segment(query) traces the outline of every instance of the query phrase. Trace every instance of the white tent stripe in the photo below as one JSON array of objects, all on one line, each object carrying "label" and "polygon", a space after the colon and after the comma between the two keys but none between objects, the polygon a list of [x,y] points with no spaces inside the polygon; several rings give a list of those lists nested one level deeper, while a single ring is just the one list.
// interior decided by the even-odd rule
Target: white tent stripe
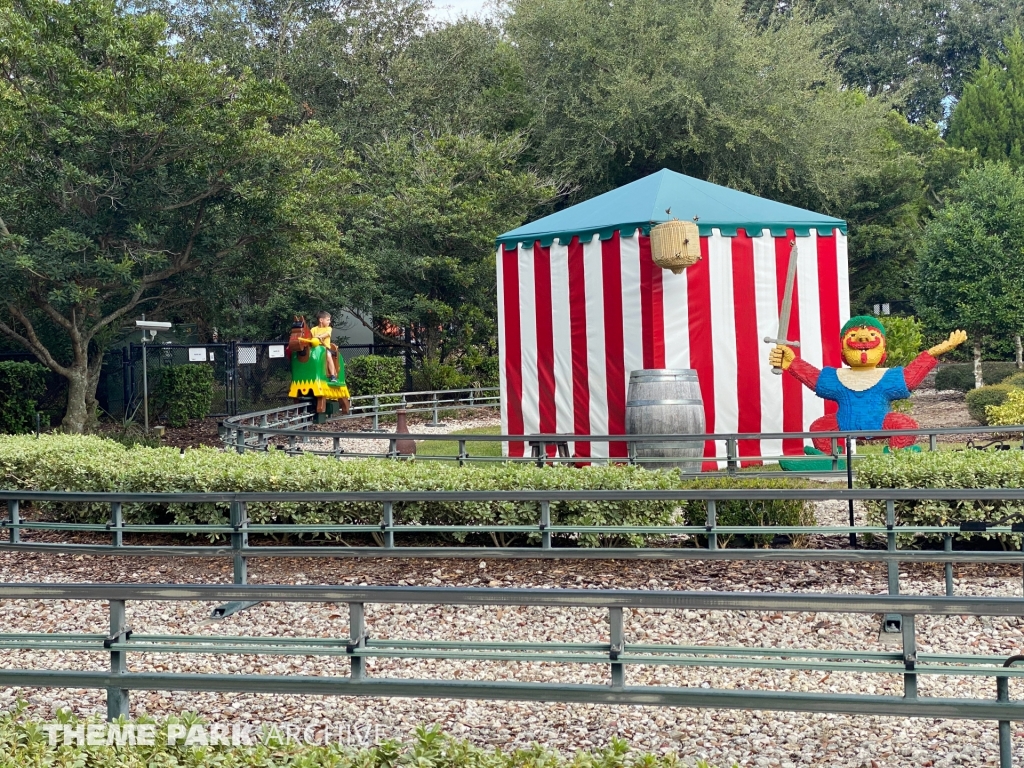
[{"label": "white tent stripe", "polygon": [[[569,303],[568,246],[555,243],[550,248],[551,264],[552,321],[554,345],[555,396],[556,412],[556,431],[561,434],[571,434],[574,430],[571,336],[571,325]],[[570,445],[570,452],[575,447]]]},{"label": "white tent stripe", "polygon": [[[583,245],[586,292],[586,310],[588,322],[587,352],[590,399],[590,422],[592,434],[608,434],[608,410],[604,329],[604,310],[602,260],[602,245],[596,234],[591,240]],[[596,458],[605,458],[609,455],[607,443],[592,443],[591,455]]]},{"label": "white tent stripe", "polygon": [[662,270],[663,290],[663,304],[665,355],[666,369],[685,369],[690,367],[689,348],[689,333],[687,295],[687,278],[685,272],[677,275],[667,270]]},{"label": "white tent stripe", "polygon": [[523,394],[522,410],[523,414],[524,434],[534,434],[540,432],[538,355],[536,311],[535,260],[532,249],[519,248],[518,253],[519,287],[522,356]]},{"label": "white tent stripe", "polygon": [[[817,234],[813,230],[809,238],[797,238],[798,260],[797,282],[799,295],[800,339],[800,354],[803,359],[820,369],[823,364],[823,358],[821,332],[821,312],[818,279],[817,248]],[[805,425],[824,414],[824,401],[805,386],[802,390],[803,402],[803,413]]]},{"label": "white tent stripe", "polygon": [[[715,417],[715,433],[737,432],[738,428],[738,370],[736,350],[736,329],[733,278],[732,238],[722,236],[718,230],[714,230],[712,236],[708,238],[708,260],[710,283],[712,344],[714,365]],[[724,441],[716,441],[715,455],[725,456],[726,448]]]},{"label": "white tent stripe", "polygon": [[[766,362],[770,346],[763,343],[763,338],[776,338],[779,322],[775,243],[769,232],[765,231],[762,236],[752,238],[753,250],[758,341],[764,352],[759,359],[759,368],[761,411],[761,432],[783,432],[783,407],[782,376],[774,374]],[[782,450],[782,440],[763,440],[759,449],[763,455],[778,455]]]}]

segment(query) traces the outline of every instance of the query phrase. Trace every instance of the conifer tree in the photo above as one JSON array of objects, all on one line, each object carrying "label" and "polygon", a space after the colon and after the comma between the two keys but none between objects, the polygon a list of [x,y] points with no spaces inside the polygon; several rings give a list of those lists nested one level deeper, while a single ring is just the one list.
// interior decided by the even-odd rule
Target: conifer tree
[{"label": "conifer tree", "polygon": [[977,150],[982,159],[996,161],[1008,161],[1016,166],[1024,165],[1024,39],[1019,30],[1005,41],[1006,51],[998,57],[998,62],[994,63],[984,58],[971,82],[966,85],[963,94],[952,115],[948,140],[955,146]]}]

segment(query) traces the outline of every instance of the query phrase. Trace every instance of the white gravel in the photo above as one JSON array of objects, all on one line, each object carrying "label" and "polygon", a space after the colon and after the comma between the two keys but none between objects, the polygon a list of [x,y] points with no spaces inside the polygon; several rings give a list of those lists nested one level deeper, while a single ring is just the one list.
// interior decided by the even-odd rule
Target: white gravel
[{"label": "white gravel", "polygon": [[[417,725],[434,724],[479,744],[512,747],[538,742],[566,752],[605,745],[612,736],[626,738],[635,749],[679,753],[685,766],[702,757],[715,766],[837,766],[855,768],[998,765],[996,723],[790,713],[703,710],[604,705],[157,692],[132,693],[132,713],[160,716],[195,710],[214,721],[264,724],[330,722],[352,724],[358,733],[374,732],[378,738],[408,738]],[[637,610],[625,614],[627,642],[871,650],[899,648],[879,641],[877,616]],[[608,642],[607,612],[594,609],[495,608],[369,605],[365,619],[374,638]],[[342,637],[349,633],[346,605],[263,604],[218,623],[208,623],[212,603],[129,603],[128,622],[136,633]],[[650,666],[627,666],[627,684],[901,695],[902,676]],[[368,676],[604,683],[609,679],[606,665],[368,659]],[[342,657],[310,657],[131,654],[131,671],[348,675],[348,661]],[[918,624],[918,651],[1011,655],[1024,649],[1024,626],[1019,618],[921,617]],[[107,632],[106,607],[94,602],[6,600],[2,603],[3,632]],[[0,706],[10,706],[19,695],[30,702],[28,715],[49,719],[61,707],[85,716],[105,713],[103,691],[8,689],[0,691]],[[692,583],[659,580],[654,564],[649,589],[814,591],[791,579],[765,577],[753,585],[743,572],[710,580],[698,579],[702,564],[694,562]],[[108,663],[103,653],[0,651],[0,668],[101,669]],[[919,695],[994,697],[995,679],[919,676]],[[863,569],[832,568],[838,579],[825,588],[840,593],[877,593],[885,591],[884,574],[865,575]],[[957,594],[1021,596],[1021,578],[958,578]],[[39,581],[40,575],[16,555],[0,552],[0,581]],[[942,594],[941,580],[905,573],[901,585],[907,594]],[[818,507],[820,524],[841,524],[847,509],[841,502]],[[81,580],[61,567],[64,559],[54,558],[44,580],[55,582]],[[142,581],[174,581],[174,565],[155,571],[130,574]],[[1015,723],[1015,765],[1024,765],[1024,729]],[[802,573],[820,589],[821,568],[808,563]],[[614,582],[615,563],[594,563],[594,568]],[[1011,697],[1024,696],[1024,684],[1011,681]],[[297,572],[294,583],[321,583]],[[544,576],[522,585],[546,587]],[[436,578],[411,583],[442,583]]]},{"label": "white gravel", "polygon": [[[492,427],[500,427],[500,419],[489,412],[483,412],[482,414],[460,419],[445,419],[437,426],[430,426],[428,422],[414,422],[407,424],[410,434],[448,434],[461,432],[471,428]],[[389,439],[375,439],[368,437],[364,439],[344,439],[339,441],[340,448],[347,454],[356,454],[351,458],[355,458],[360,454],[381,454],[389,452]],[[334,451],[333,439],[311,436],[302,443],[304,450]],[[395,425],[381,425],[381,433],[395,434]],[[430,453],[428,444],[420,443],[418,449],[426,454]]]}]

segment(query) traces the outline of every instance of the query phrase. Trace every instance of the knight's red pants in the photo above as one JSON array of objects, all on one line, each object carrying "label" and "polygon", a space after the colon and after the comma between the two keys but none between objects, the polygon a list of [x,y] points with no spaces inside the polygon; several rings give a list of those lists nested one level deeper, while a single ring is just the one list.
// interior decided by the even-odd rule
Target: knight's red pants
[{"label": "knight's red pants", "polygon": [[[919,424],[912,418],[904,414],[892,412],[886,415],[881,425],[881,429],[912,429],[919,428]],[[840,430],[835,414],[829,414],[814,420],[810,426],[810,432],[832,432]],[[891,449],[897,449],[912,446],[916,441],[916,435],[901,435],[888,438],[888,443]],[[815,448],[827,454],[831,454],[832,450],[831,438],[816,438],[811,441]]]}]

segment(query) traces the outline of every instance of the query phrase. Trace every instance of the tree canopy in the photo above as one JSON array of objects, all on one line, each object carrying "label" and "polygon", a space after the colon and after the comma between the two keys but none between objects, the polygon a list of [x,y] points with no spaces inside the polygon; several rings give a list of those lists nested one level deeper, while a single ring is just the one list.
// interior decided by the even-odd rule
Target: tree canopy
[{"label": "tree canopy", "polygon": [[923,320],[936,330],[967,329],[978,349],[983,336],[1011,336],[1024,330],[1024,208],[1024,171],[1011,169],[1006,163],[988,163],[965,174],[953,191],[947,203],[926,226],[921,240],[916,282],[917,308]]},{"label": "tree canopy", "polygon": [[952,145],[975,149],[983,159],[995,161],[1008,161],[1017,166],[1024,164],[1024,38],[1018,30],[1006,40],[1006,51],[998,55],[995,62],[983,57],[977,71],[967,85],[951,117],[949,136]]},{"label": "tree canopy", "polygon": [[[282,280],[303,274],[313,263],[342,258],[335,217],[352,176],[340,163],[337,136],[314,122],[279,129],[293,111],[286,89],[267,80],[222,75],[215,65],[174,57],[167,48],[164,22],[156,15],[123,14],[109,0],[21,0],[0,5],[0,143],[0,291],[4,298],[0,332],[32,351],[42,362],[69,381],[66,427],[80,431],[92,415],[102,355],[108,338],[135,312],[166,312],[197,297],[196,285]],[[64,356],[46,344],[42,326],[59,329],[66,343]]]}]

